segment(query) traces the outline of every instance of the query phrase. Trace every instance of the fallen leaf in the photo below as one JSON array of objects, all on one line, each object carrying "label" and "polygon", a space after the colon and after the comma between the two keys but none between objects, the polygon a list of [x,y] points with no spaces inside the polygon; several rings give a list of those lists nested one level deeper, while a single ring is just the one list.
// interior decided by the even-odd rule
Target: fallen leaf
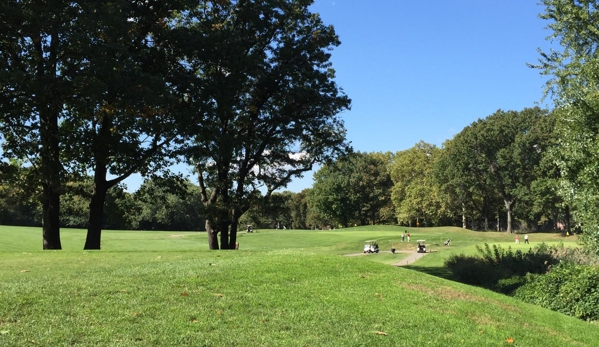
[{"label": "fallen leaf", "polygon": [[217,294],[213,294],[218,297],[223,297],[224,295],[219,293],[215,293]]},{"label": "fallen leaf", "polygon": [[377,336],[378,335],[382,335],[387,336],[388,334],[388,333],[380,331],[376,331]]},{"label": "fallen leaf", "polygon": [[127,291],[123,289],[119,291],[122,293],[126,293]]},{"label": "fallen leaf", "polygon": [[21,270],[21,273],[31,272],[29,270]]},{"label": "fallen leaf", "polygon": [[190,295],[186,292],[185,292],[181,294],[182,295],[180,296],[187,297]]},{"label": "fallen leaf", "polygon": [[512,344],[514,341],[514,339],[510,337],[506,339],[506,342],[510,344]]},{"label": "fallen leaf", "polygon": [[138,312],[132,312],[132,316],[136,317],[140,314]]},{"label": "fallen leaf", "polygon": [[195,324],[199,323],[197,322],[199,321],[194,319],[192,322]]},{"label": "fallen leaf", "polygon": [[220,315],[221,315],[221,310],[217,310],[217,314]]},{"label": "fallen leaf", "polygon": [[2,330],[1,332],[0,330],[0,335],[5,335],[9,333],[9,331],[7,330]]}]

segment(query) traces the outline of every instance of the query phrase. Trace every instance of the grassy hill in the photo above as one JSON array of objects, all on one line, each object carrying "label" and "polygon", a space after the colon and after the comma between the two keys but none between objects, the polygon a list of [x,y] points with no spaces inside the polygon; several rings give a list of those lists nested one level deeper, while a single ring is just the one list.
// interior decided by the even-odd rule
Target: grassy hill
[{"label": "grassy hill", "polygon": [[[0,227],[0,346],[42,345],[49,346],[363,346],[595,346],[599,333],[594,325],[484,290],[449,281],[408,268],[397,268],[386,264],[391,253],[353,257],[339,255],[361,252],[363,240],[376,238],[385,252],[393,241],[403,249],[412,249],[414,245],[401,244],[399,233],[406,228],[376,226],[330,231],[266,231],[240,236],[241,251],[207,251],[205,233],[134,232],[113,231],[103,233],[103,251],[81,251],[86,233],[80,230],[63,230],[64,251],[41,251],[41,231],[36,228]],[[434,251],[413,265],[432,272],[448,253],[472,250],[474,244],[486,242],[512,244],[511,236],[497,233],[478,233],[455,228],[410,229],[412,240],[425,239]],[[531,234],[531,240],[559,241],[556,235]],[[441,246],[446,237],[454,240],[452,247]]]}]

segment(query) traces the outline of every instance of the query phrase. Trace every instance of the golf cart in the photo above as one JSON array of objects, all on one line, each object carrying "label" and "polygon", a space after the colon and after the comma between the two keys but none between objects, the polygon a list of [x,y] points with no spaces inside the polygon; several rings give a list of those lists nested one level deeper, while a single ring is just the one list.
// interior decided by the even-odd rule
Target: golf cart
[{"label": "golf cart", "polygon": [[379,253],[379,248],[378,244],[376,240],[369,240],[365,241],[364,249],[364,253]]},{"label": "golf cart", "polygon": [[424,243],[427,240],[417,240],[418,245],[417,248],[417,253],[426,253],[426,247]]}]

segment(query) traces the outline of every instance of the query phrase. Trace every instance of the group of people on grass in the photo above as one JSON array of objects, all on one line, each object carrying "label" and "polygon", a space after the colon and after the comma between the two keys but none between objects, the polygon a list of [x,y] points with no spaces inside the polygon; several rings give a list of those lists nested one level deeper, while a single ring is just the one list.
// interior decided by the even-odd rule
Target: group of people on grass
[{"label": "group of people on grass", "polygon": [[406,231],[404,231],[401,236],[402,242],[404,242],[405,238],[407,238],[407,242],[410,242],[410,233]]},{"label": "group of people on grass", "polygon": [[[524,242],[525,244],[529,244],[529,239],[528,234],[525,234],[524,238]],[[519,235],[516,235],[515,238],[515,244],[519,244],[520,240],[519,242]]]}]

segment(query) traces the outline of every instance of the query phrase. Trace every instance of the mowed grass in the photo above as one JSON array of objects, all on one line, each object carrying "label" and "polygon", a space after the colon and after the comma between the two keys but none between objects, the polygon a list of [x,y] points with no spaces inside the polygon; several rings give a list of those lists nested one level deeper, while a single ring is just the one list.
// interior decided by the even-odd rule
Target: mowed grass
[{"label": "mowed grass", "polygon": [[[389,253],[350,257],[339,255],[361,252],[364,239],[378,239],[383,251],[387,251],[386,242],[395,242],[400,228],[376,226],[330,231],[264,231],[240,237],[241,251],[207,251],[205,233],[126,232],[120,231],[103,232],[103,251],[80,251],[86,233],[80,230],[62,230],[64,251],[40,251],[41,231],[36,228],[0,227],[0,346],[405,346],[595,346],[599,333],[595,325],[540,308],[485,290],[456,283],[406,268],[384,265],[395,258]],[[507,236],[494,233],[478,233],[451,228],[414,229],[411,245],[401,244],[407,250],[413,248],[416,235],[431,239],[452,235],[456,245],[439,249],[416,262],[413,266],[432,261],[431,269],[446,254],[472,247],[478,242],[510,242]],[[546,238],[550,242],[555,235],[532,234],[531,238]]]}]

